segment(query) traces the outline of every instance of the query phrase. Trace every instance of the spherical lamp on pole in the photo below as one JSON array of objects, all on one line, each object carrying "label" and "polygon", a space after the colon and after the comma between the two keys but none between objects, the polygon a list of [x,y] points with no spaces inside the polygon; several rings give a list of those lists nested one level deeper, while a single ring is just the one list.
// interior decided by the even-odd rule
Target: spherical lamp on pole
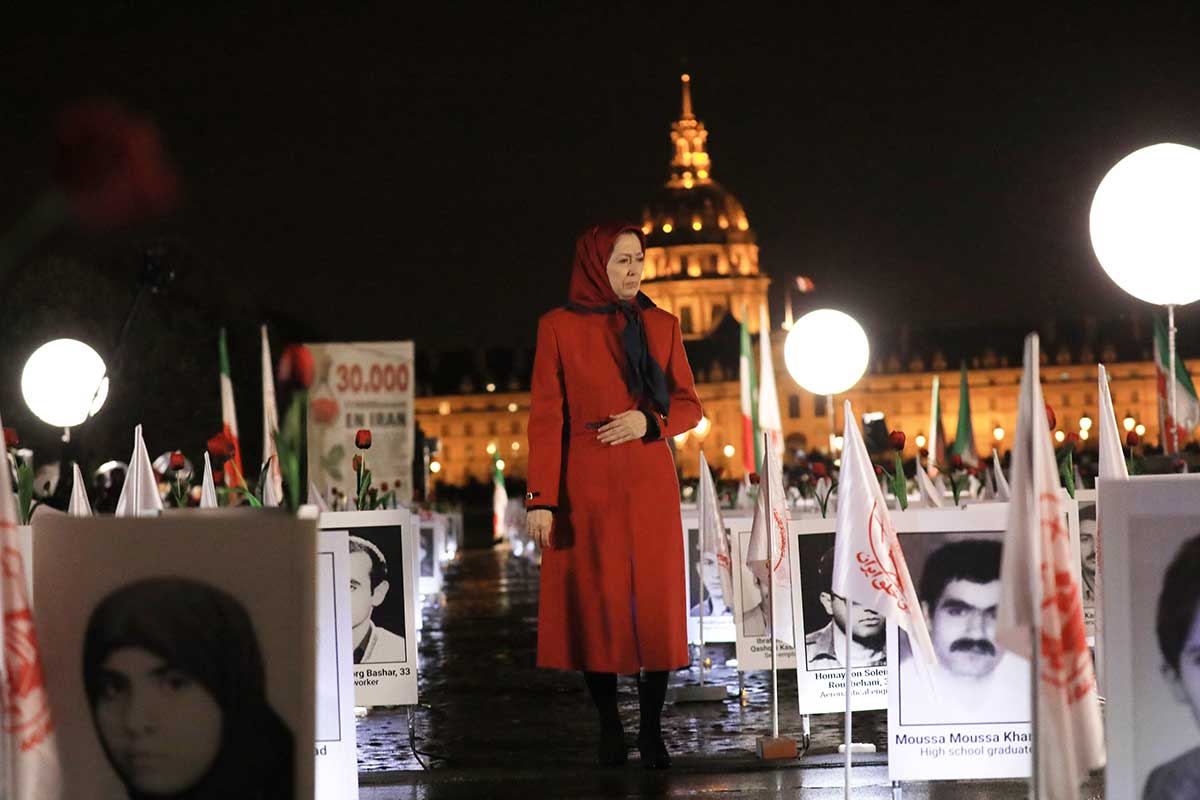
[{"label": "spherical lamp on pole", "polygon": [[94,349],[82,342],[71,339],[58,339],[42,345],[29,357],[22,372],[21,387],[24,400],[34,415],[47,424],[64,429],[64,441],[69,440],[69,429],[82,423],[99,411],[108,395],[108,381],[104,361]]},{"label": "spherical lamp on pole", "polygon": [[1172,423],[1163,444],[1172,451],[1178,450],[1175,375],[1175,307],[1200,300],[1200,168],[1200,150],[1179,144],[1162,143],[1143,148],[1123,158],[1107,173],[1094,194],[1090,215],[1090,232],[1094,251],[1105,272],[1126,292],[1146,302],[1168,307],[1168,401]]},{"label": "spherical lamp on pole", "polygon": [[830,423],[830,451],[832,454],[835,432],[833,395],[845,392],[854,386],[866,371],[870,351],[867,336],[859,323],[843,312],[832,309],[818,309],[804,315],[794,323],[785,340],[784,357],[786,368],[797,384],[814,394],[827,396],[827,404]]}]

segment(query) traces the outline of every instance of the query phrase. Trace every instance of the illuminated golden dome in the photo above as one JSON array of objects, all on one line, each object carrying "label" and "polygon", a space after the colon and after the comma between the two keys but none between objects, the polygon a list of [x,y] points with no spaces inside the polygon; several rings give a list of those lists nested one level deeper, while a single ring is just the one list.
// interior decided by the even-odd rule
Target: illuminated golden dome
[{"label": "illuminated golden dome", "polygon": [[670,247],[675,245],[753,243],[754,238],[744,209],[736,197],[712,178],[712,164],[706,149],[707,132],[702,122],[695,118],[692,108],[689,75],[681,76],[682,90],[682,111],[680,119],[672,123],[671,135],[673,152],[669,178],[663,187],[653,195],[643,209],[642,221],[648,247]]}]

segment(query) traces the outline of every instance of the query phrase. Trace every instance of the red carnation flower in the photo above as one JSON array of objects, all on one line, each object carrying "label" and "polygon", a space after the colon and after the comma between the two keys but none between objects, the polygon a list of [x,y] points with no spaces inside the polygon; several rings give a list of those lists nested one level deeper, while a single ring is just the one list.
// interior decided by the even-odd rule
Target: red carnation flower
[{"label": "red carnation flower", "polygon": [[235,445],[231,437],[226,433],[222,431],[209,439],[207,445],[209,453],[215,458],[231,458],[235,455],[236,449]]},{"label": "red carnation flower", "polygon": [[369,429],[360,429],[356,432],[355,439],[355,447],[362,450],[369,449],[372,443],[372,435]]},{"label": "red carnation flower", "polygon": [[18,446],[20,441],[18,434],[15,428],[7,427],[3,428],[4,443],[6,448],[14,448]]},{"label": "red carnation flower", "polygon": [[1045,410],[1048,426],[1050,430],[1054,430],[1057,426],[1056,415],[1052,407],[1047,402],[1045,405]]},{"label": "red carnation flower", "polygon": [[352,460],[352,467],[355,472],[359,472],[361,469],[363,461],[361,455],[355,455]]},{"label": "red carnation flower", "polygon": [[761,480],[760,475],[756,472],[751,472],[749,476],[749,480],[752,485],[759,485]]},{"label": "red carnation flower", "polygon": [[889,444],[892,449],[899,451],[903,450],[906,442],[906,436],[902,431],[896,430],[889,433]]},{"label": "red carnation flower", "polygon": [[319,424],[327,424],[332,422],[337,419],[339,412],[339,406],[337,400],[333,398],[318,397],[311,399],[310,406],[310,415],[314,421]]},{"label": "red carnation flower", "polygon": [[172,210],[178,198],[178,181],[165,156],[157,129],[148,119],[134,115],[113,101],[92,99],[64,109],[58,120],[54,179],[77,219],[93,229],[108,229]]},{"label": "red carnation flower", "polygon": [[814,477],[822,478],[827,476],[827,466],[822,462],[816,462],[811,465],[811,471]]},{"label": "red carnation flower", "polygon": [[184,454],[180,451],[175,451],[171,453],[169,461],[169,468],[174,471],[182,470],[185,466],[185,459]]},{"label": "red carnation flower", "polygon": [[285,348],[280,359],[277,372],[277,380],[282,385],[302,389],[308,389],[314,381],[315,363],[311,352],[306,346],[293,344]]},{"label": "red carnation flower", "polygon": [[964,463],[961,454],[954,454],[951,459],[951,467],[954,469],[959,470],[963,468]]}]

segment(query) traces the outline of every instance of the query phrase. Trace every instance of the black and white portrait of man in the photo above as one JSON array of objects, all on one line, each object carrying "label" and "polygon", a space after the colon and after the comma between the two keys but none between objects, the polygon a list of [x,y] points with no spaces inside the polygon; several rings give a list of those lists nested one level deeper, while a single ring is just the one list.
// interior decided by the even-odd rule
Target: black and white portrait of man
[{"label": "black and white portrait of man", "polygon": [[[846,599],[832,591],[834,549],[831,545],[817,558],[815,574],[811,571],[804,571],[814,577],[813,586],[817,590],[820,605],[827,623],[805,635],[806,662],[809,670],[845,668],[847,609]],[[854,617],[851,629],[851,667],[880,666],[886,664],[886,618],[854,601]],[[811,613],[806,610],[805,622],[807,627]]]},{"label": "black and white portrait of man", "polygon": [[[384,605],[393,591],[391,573],[383,552],[378,545],[361,536],[349,536],[349,567],[353,662],[357,664],[406,662],[407,658],[405,638],[379,624],[374,618],[377,609]],[[403,596],[402,583],[395,591],[398,596]]]}]

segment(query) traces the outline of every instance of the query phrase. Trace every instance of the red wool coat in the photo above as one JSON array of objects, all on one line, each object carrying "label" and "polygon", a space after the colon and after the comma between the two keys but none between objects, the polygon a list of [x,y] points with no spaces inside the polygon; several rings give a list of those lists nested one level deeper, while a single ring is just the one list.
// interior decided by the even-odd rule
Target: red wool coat
[{"label": "red wool coat", "polygon": [[[654,306],[641,310],[648,349],[666,376],[670,399],[669,414],[652,413],[660,428],[660,437],[612,446],[599,442],[596,429],[613,415],[632,409],[650,410],[646,399],[633,396],[627,386],[621,334],[627,322],[621,313],[585,313],[564,308],[548,312],[539,322],[528,433],[530,450],[528,507],[555,507],[552,547],[543,551],[539,616],[538,665],[550,668],[631,674],[640,670],[671,670],[688,664],[684,563],[678,481],[667,438],[692,429],[703,416],[677,319]],[[589,271],[596,286],[620,228],[588,231],[600,241],[588,263],[576,262],[576,272]],[[582,297],[573,277],[572,300]],[[616,302],[605,277],[602,286]]]}]

